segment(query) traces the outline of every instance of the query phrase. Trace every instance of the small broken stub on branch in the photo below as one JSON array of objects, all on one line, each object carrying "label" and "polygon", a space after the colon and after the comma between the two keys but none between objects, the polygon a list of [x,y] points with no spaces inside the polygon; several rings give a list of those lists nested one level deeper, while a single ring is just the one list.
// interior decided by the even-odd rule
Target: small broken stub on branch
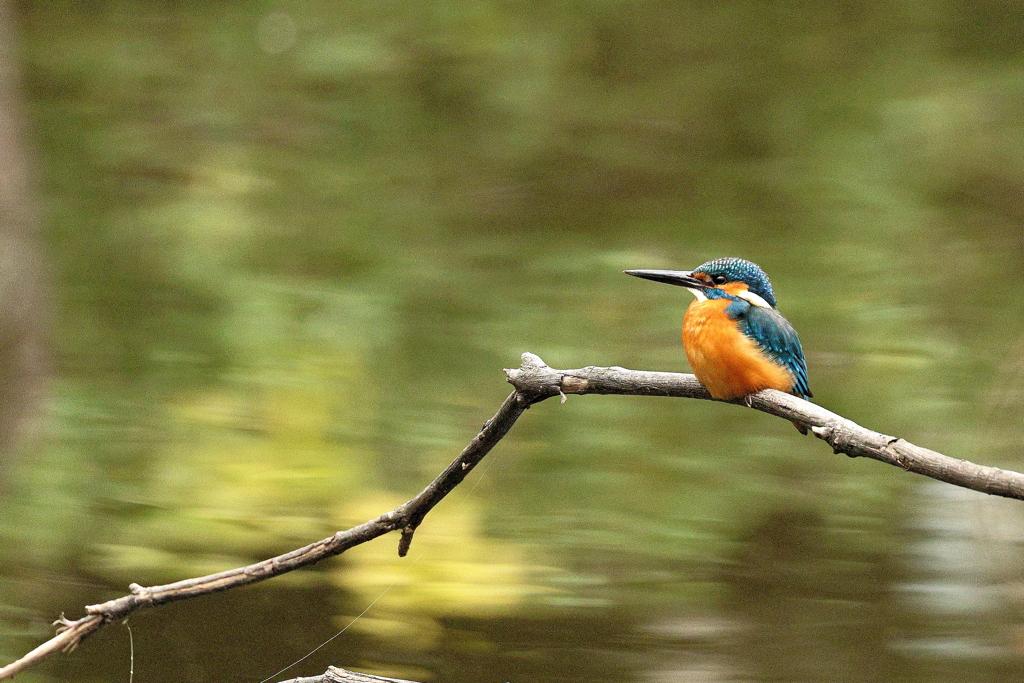
[{"label": "small broken stub on branch", "polygon": [[584,393],[589,385],[587,379],[574,376],[563,376],[561,383],[561,388],[564,393]]},{"label": "small broken stub on branch", "polygon": [[411,524],[402,528],[401,534],[398,547],[398,553],[399,557],[405,557],[407,554],[410,548],[416,528],[417,527]]}]

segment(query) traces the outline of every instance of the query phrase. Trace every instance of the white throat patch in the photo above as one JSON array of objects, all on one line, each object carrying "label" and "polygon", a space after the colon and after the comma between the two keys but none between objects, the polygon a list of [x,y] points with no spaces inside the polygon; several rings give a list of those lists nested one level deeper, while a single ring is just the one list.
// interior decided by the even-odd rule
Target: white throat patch
[{"label": "white throat patch", "polygon": [[687,288],[695,297],[698,302],[706,301],[707,297],[702,290],[694,288]]}]

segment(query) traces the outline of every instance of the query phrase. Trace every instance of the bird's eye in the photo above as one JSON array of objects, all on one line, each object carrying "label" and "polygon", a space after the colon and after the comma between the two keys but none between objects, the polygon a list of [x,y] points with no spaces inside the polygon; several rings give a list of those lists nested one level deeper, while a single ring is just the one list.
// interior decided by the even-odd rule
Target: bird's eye
[{"label": "bird's eye", "polygon": [[725,284],[727,280],[726,276],[722,275],[716,275],[712,277],[712,282],[716,285],[720,285]]}]

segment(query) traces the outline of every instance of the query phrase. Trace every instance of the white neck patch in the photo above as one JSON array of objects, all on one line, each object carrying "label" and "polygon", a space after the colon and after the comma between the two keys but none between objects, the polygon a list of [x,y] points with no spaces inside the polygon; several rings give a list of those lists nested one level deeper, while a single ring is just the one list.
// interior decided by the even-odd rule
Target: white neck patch
[{"label": "white neck patch", "polygon": [[[765,308],[773,308],[762,297],[748,290],[746,290],[732,295],[747,301],[753,305]],[[695,297],[698,302],[708,301],[708,298],[701,289],[693,288],[687,288]]]},{"label": "white neck patch", "polygon": [[756,306],[767,308],[772,308],[762,297],[748,290],[745,290],[734,295],[745,300]]}]

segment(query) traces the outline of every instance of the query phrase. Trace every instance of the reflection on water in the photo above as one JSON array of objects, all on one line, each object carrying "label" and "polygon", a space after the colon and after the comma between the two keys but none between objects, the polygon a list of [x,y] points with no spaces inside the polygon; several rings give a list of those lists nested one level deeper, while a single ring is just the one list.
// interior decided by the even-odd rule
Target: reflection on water
[{"label": "reflection on water", "polygon": [[893,645],[916,654],[954,661],[989,660],[1021,655],[1020,594],[1021,536],[1019,531],[1022,512],[1018,507],[969,491],[929,484],[920,487],[921,501],[912,524],[918,532],[914,541],[908,545],[910,565],[914,569],[909,580],[897,586],[905,603],[933,627],[921,632],[909,631]]},{"label": "reflection on water", "polygon": [[[404,2],[340,7],[335,4],[58,2],[18,4],[56,310],[53,375],[39,416],[43,436],[16,460],[0,518],[0,655],[12,658],[46,635],[56,615],[123,594],[128,582],[155,584],[248,563],[319,539],[412,497],[468,442],[509,391],[501,371],[528,349],[555,367],[602,365],[685,370],[677,329],[689,296],[622,277],[624,267],[691,267],[715,256],[740,255],[762,263],[807,349],[815,400],[862,423],[951,453],[1018,469],[1021,245],[1020,60],[1002,32],[977,32],[984,11],[966,3],[929,4],[929,12],[820,5],[606,3],[531,7]],[[132,616],[138,680],[259,681],[320,645],[366,610],[345,633],[288,673],[308,676],[334,664],[427,681],[1021,681],[1019,504],[1003,500],[975,509],[973,499],[877,463],[836,457],[783,422],[733,406],[629,397],[575,397],[534,406],[466,483],[429,516],[404,560],[391,537],[270,583]],[[126,631],[117,625],[35,673],[38,680],[111,680],[128,674]]]}]

